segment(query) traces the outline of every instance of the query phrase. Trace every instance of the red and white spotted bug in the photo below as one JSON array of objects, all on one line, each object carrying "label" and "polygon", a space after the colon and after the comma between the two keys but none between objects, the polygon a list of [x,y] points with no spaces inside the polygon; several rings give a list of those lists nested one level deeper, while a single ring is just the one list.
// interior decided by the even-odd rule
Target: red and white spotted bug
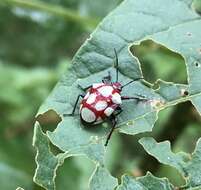
[{"label": "red and white spotted bug", "polygon": [[123,85],[119,82],[118,81],[118,59],[116,50],[114,49],[115,53],[115,57],[116,77],[116,82],[112,82],[110,73],[105,77],[103,78],[102,83],[95,83],[89,87],[86,94],[84,95],[80,95],[78,96],[73,110],[71,114],[68,115],[74,115],[76,107],[81,96],[83,99],[80,104],[80,118],[83,124],[88,125],[86,126],[99,124],[108,118],[112,121],[112,127],[110,133],[109,132],[105,145],[106,147],[116,125],[116,116],[121,113],[122,109],[121,108],[122,100],[136,99],[137,100],[146,100],[145,98],[141,96],[131,97],[125,96],[121,96],[121,92],[123,88],[133,82],[144,78],[138,78],[127,83]]},{"label": "red and white spotted bug", "polygon": [[106,84],[108,83],[96,83],[92,85],[92,86],[84,97],[82,101],[81,102],[80,109],[80,113],[81,119],[85,122],[89,123],[98,124],[100,123],[108,117],[110,117],[112,113],[116,110],[116,108],[122,104],[121,96],[120,93],[121,91],[119,87],[120,87],[120,83]]}]

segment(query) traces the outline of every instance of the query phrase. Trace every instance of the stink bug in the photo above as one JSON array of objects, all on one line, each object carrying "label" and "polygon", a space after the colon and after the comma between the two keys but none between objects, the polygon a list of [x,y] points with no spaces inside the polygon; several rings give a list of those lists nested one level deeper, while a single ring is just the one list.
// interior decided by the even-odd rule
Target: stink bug
[{"label": "stink bug", "polygon": [[74,115],[76,108],[80,98],[81,97],[83,98],[81,102],[80,103],[80,113],[79,111],[81,122],[86,126],[99,124],[100,123],[107,119],[111,120],[112,126],[112,127],[107,137],[105,144],[106,147],[112,134],[115,128],[117,121],[116,116],[122,112],[121,106],[122,102],[122,100],[128,100],[132,99],[139,100],[146,100],[144,97],[140,96],[131,97],[127,96],[121,96],[121,93],[124,87],[138,80],[142,79],[144,78],[138,78],[127,83],[123,85],[119,82],[118,81],[118,75],[119,71],[118,66],[118,58],[116,50],[114,49],[115,54],[116,82],[112,82],[112,78],[109,72],[108,76],[104,77],[101,83],[95,83],[88,87],[85,95],[80,94],[77,98],[72,113],[68,115]]}]

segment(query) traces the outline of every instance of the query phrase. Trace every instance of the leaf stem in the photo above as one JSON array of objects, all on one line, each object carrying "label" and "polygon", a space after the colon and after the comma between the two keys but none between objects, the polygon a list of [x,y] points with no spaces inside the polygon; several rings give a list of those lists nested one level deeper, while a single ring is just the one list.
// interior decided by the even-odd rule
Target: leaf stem
[{"label": "leaf stem", "polygon": [[3,3],[5,3],[10,6],[16,6],[24,8],[37,10],[42,11],[49,13],[58,17],[62,17],[68,21],[73,21],[83,25],[87,27],[91,27],[95,28],[99,21],[99,19],[94,19],[87,17],[80,16],[76,11],[73,11],[67,8],[65,8],[61,6],[43,2],[38,0],[4,0],[0,2]]}]

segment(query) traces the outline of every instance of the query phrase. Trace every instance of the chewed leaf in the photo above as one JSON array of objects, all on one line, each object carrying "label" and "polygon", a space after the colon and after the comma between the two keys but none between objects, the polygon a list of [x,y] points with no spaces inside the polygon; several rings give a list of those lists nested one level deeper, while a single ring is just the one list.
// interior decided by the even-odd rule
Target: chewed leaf
[{"label": "chewed leaf", "polygon": [[155,177],[150,173],[148,172],[146,176],[140,177],[136,179],[127,175],[124,175],[122,178],[122,184],[118,186],[117,190],[172,190],[174,189],[172,184],[165,178],[159,178]]},{"label": "chewed leaf", "polygon": [[127,175],[124,175],[122,178],[121,186],[120,184],[117,189],[118,190],[144,190],[144,186],[142,184],[132,177]]},{"label": "chewed leaf", "polygon": [[[82,125],[78,116],[70,117],[64,117],[65,114],[71,113],[78,95],[85,93],[85,89],[93,83],[98,82],[110,71],[114,82],[116,75],[114,64],[114,48],[116,49],[119,61],[119,81],[123,84],[129,81],[143,76],[138,59],[132,55],[129,49],[133,44],[137,44],[146,39],[150,39],[161,44],[174,51],[179,53],[185,58],[188,74],[188,85],[168,83],[163,81],[158,81],[160,88],[155,90],[148,87],[142,80],[125,87],[122,92],[122,95],[142,97],[141,101],[134,100],[124,101],[122,105],[123,112],[118,116],[117,131],[132,135],[148,131],[151,131],[157,119],[158,111],[185,101],[191,101],[200,113],[201,107],[201,58],[200,54],[201,36],[201,20],[199,15],[190,8],[192,0],[165,0],[153,0],[133,0],[125,0],[120,6],[105,18],[77,52],[72,61],[72,65],[57,84],[53,91],[41,107],[38,113],[42,115],[49,110],[54,110],[61,116],[62,120],[57,127],[54,132],[47,132],[47,136],[38,132],[38,126],[36,126],[35,134],[38,138],[36,147],[47,152],[46,157],[49,162],[51,169],[47,175],[51,184],[53,183],[54,173],[58,165],[58,161],[57,157],[48,152],[48,139],[57,147],[73,156],[80,155],[86,156],[97,163],[104,164],[104,149],[103,145],[108,132],[110,128],[104,124],[96,127],[89,128]],[[47,187],[47,182],[44,182],[43,176],[38,174],[38,167],[42,173],[46,173],[43,161],[38,159],[43,155],[43,151],[39,151],[37,157],[38,166],[36,173],[38,183]],[[178,156],[173,155],[169,152],[173,158],[177,157],[177,162],[169,163],[177,167],[182,173],[182,167],[178,165],[182,159]],[[77,105],[76,114],[79,114],[79,107]],[[39,145],[40,138],[43,145]]]},{"label": "chewed leaf", "polygon": [[103,127],[98,126],[90,128],[87,129],[80,125],[80,123],[79,118],[73,117],[67,117],[63,119],[54,132],[48,132],[47,134],[52,143],[58,146],[62,151],[70,153],[72,155],[85,155],[89,158],[96,162],[103,164],[104,160],[104,144],[102,136],[106,134],[107,130]]},{"label": "chewed leaf", "polygon": [[180,53],[184,58],[186,62],[187,71],[188,75],[188,95],[189,95],[188,99],[192,102],[199,112],[200,114],[201,106],[201,87],[200,83],[201,77],[201,39],[201,33],[199,32],[201,29],[201,19],[196,19],[193,21],[184,23],[180,25],[173,27],[169,30],[168,31],[164,31],[160,33],[149,36],[149,38],[151,38],[159,43],[160,43],[174,51]]},{"label": "chewed leaf", "polygon": [[48,190],[55,190],[55,183],[56,171],[59,166],[63,163],[64,159],[71,155],[65,154],[60,154],[56,156],[54,156],[49,147],[49,141],[46,135],[43,133],[41,128],[39,124],[37,122],[35,125],[33,141],[33,144],[37,151],[36,160],[37,166],[34,177],[34,182]]},{"label": "chewed leaf", "polygon": [[33,140],[33,144],[36,148],[37,149],[37,153],[36,157],[37,167],[34,178],[34,181],[45,188],[50,190],[54,190],[55,188],[55,184],[54,179],[56,176],[56,169],[58,166],[58,159],[50,152],[49,147],[49,143],[47,138],[45,134],[43,134],[43,133],[38,123],[37,125],[36,123],[34,136]]},{"label": "chewed leaf", "polygon": [[[148,89],[147,87],[143,86],[143,88],[138,84],[135,85],[135,89],[133,86],[128,87],[127,93],[128,91],[130,95],[131,93],[132,95],[132,89],[134,89],[141,93],[139,94],[142,95],[147,99],[144,101],[138,102],[135,106],[132,102],[126,103],[122,106],[124,111],[124,113],[119,116],[119,120],[120,122],[119,126],[119,131],[128,134],[133,134],[131,135],[138,134],[144,132],[151,131],[158,117],[158,112],[170,106],[172,106],[180,102],[188,101],[185,93],[188,92],[188,87],[187,85],[179,84],[175,84],[170,82],[166,82],[158,79],[157,83],[161,87],[155,90]],[[131,89],[130,91],[128,90]]]},{"label": "chewed leaf", "polygon": [[[166,102],[173,103],[174,103],[174,101],[177,101],[179,98],[182,102],[182,98],[183,96],[185,102],[185,97],[188,96],[189,92],[188,91],[188,85],[177,84],[169,82],[161,81],[163,80],[158,80],[157,83],[158,84],[160,88],[155,91],[160,94],[166,101]],[[175,102],[176,104],[178,102]]]},{"label": "chewed leaf", "polygon": [[188,186],[190,187],[194,187],[199,186],[201,189],[201,174],[200,176],[201,170],[201,138],[200,138],[197,143],[196,146],[195,151],[193,152],[191,160],[188,162],[186,167],[185,168],[188,175],[189,180],[188,178],[189,183]]},{"label": "chewed leaf", "polygon": [[184,163],[185,165],[184,159],[182,156],[182,154],[176,154],[171,151],[170,143],[169,141],[165,141],[160,143],[157,143],[153,138],[149,137],[146,137],[139,140],[139,141],[143,146],[146,151],[151,155],[157,158],[159,162],[169,165],[176,168],[176,169],[184,175],[185,173],[183,169]]},{"label": "chewed leaf", "polygon": [[176,168],[185,178],[186,180],[186,190],[187,188],[191,189],[193,187],[197,188],[201,188],[201,174],[200,176],[201,170],[201,139],[198,140],[194,153],[191,156],[185,153],[178,153],[176,154],[171,151],[170,143],[167,141],[159,143],[157,143],[154,139],[150,137],[145,137],[147,138],[141,138],[139,142],[143,145],[144,149],[151,155],[155,157],[158,161],[164,164],[169,165]]},{"label": "chewed leaf", "polygon": [[112,190],[116,187],[118,183],[117,178],[112,177],[108,171],[104,168],[98,165],[97,166],[92,177],[90,181],[90,190]]},{"label": "chewed leaf", "polygon": [[[161,33],[169,32],[169,28],[176,28],[185,23],[193,23],[195,19],[201,18],[189,8],[188,3],[174,0],[167,0],[165,7],[161,0],[157,0],[154,4],[146,1],[138,1],[126,0],[116,10],[103,20],[92,34],[90,38],[86,41],[74,57],[72,66],[61,79],[49,97],[40,109],[38,114],[42,114],[50,109],[54,110],[60,115],[70,113],[73,108],[76,98],[81,93],[85,93],[84,89],[95,82],[100,82],[103,77],[110,71],[113,79],[115,79],[114,58],[114,47],[117,51],[119,60],[119,69],[120,73],[119,80],[123,83],[142,76],[141,70],[138,60],[132,56],[128,49],[129,46],[142,40],[148,36],[153,39]],[[140,82],[136,82],[131,85],[126,87],[121,94],[131,96],[142,96],[148,101],[125,101],[122,106],[124,111],[118,118],[118,128],[120,132],[128,134],[136,134],[152,130],[156,120],[158,111],[165,108],[176,104],[180,102],[190,100],[184,97],[182,93],[178,93],[183,85],[174,85],[174,90],[172,84],[166,84],[166,91],[171,92],[171,97],[164,96],[165,90],[153,90],[147,87]],[[55,137],[50,139],[56,146],[60,147],[65,146],[55,140],[59,133],[54,133]],[[173,9],[178,10],[169,15],[167,11]],[[159,12],[156,8],[157,5],[161,7]],[[144,7],[144,3],[148,5],[148,9]],[[64,139],[68,138],[66,133],[62,133],[66,136]],[[106,136],[105,132],[102,137]],[[65,130],[64,126],[61,130]],[[82,143],[78,140],[78,144]],[[125,20],[127,24],[125,26]],[[200,101],[196,99],[195,101]]]}]

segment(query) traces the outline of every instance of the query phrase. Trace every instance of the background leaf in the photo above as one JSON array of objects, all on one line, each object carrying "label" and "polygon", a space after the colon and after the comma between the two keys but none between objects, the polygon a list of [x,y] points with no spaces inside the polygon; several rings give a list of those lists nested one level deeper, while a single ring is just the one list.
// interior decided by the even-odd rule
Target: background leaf
[{"label": "background leaf", "polygon": [[4,163],[0,163],[0,170],[1,180],[0,178],[1,188],[4,189],[16,189],[19,185],[19,184],[25,188],[30,189],[32,186],[31,179],[30,181],[31,176],[29,176],[25,173],[21,172],[21,171],[14,168]]},{"label": "background leaf", "polygon": [[[201,157],[200,150],[201,139],[198,140],[195,150],[192,155],[193,156],[190,156],[184,153],[178,153],[176,154],[172,152],[170,148],[170,144],[168,141],[159,143],[157,143],[153,138],[149,137],[140,139],[140,142],[148,153],[153,156],[161,162],[161,163],[169,165],[178,169],[181,174],[185,177],[186,181],[186,189],[188,188],[190,189],[195,187],[196,188],[201,188],[201,181],[200,177],[201,167],[200,161]],[[163,154],[160,154],[162,150]]]},{"label": "background leaf", "polygon": [[[145,137],[145,138],[140,139],[140,141],[139,141],[143,146],[146,151],[151,155],[156,157],[161,163],[169,165],[176,168],[178,170],[184,175],[185,175],[185,172],[183,168],[185,164],[184,154],[183,156],[182,153],[178,153],[176,154],[171,151],[170,142],[168,141],[163,142],[159,143],[156,142],[153,138],[149,137]],[[160,153],[163,152],[163,154]]]}]

